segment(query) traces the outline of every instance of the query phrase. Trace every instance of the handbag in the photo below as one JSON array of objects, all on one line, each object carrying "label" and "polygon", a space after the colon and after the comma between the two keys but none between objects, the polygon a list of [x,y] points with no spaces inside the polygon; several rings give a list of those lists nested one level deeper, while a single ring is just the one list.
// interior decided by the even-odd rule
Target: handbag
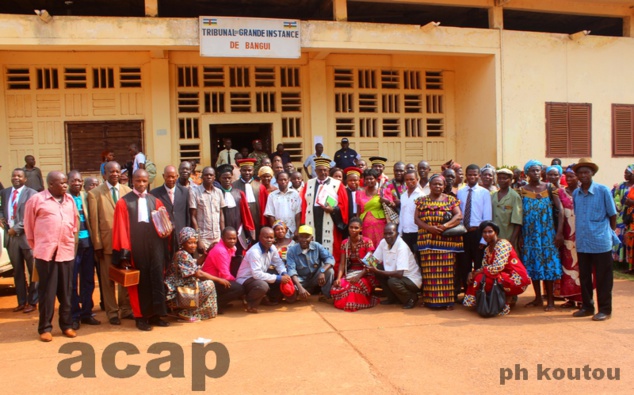
[{"label": "handbag", "polygon": [[[467,233],[467,230],[465,226],[461,223],[451,228],[447,229],[446,229],[442,232],[442,236],[450,237],[461,236]],[[443,224],[449,222],[453,217],[452,213],[447,212],[443,217]]]},{"label": "handbag", "polygon": [[488,294],[485,289],[486,285],[486,276],[483,276],[479,289],[476,292],[476,311],[481,317],[488,318],[496,316],[505,308],[506,296],[501,283],[496,278]]},{"label": "handbag", "polygon": [[199,288],[197,280],[195,287],[181,286],[177,288],[177,298],[176,296],[177,307],[183,309],[197,309],[200,305],[200,293]]},{"label": "handbag", "polygon": [[[384,203],[382,203],[383,210],[388,223],[392,223],[396,225],[400,224],[399,223],[399,213],[393,209],[393,208],[388,205]],[[381,197],[383,197],[383,189],[381,189]]]}]

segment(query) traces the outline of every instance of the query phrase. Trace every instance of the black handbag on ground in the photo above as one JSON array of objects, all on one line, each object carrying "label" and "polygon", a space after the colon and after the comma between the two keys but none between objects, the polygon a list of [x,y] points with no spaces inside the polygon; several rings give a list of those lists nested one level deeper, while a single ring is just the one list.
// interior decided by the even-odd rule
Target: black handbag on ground
[{"label": "black handbag on ground", "polygon": [[476,293],[476,311],[481,317],[488,318],[496,316],[505,308],[506,298],[504,290],[501,283],[496,279],[493,284],[490,292],[488,294],[485,290],[486,284],[486,276],[483,276],[480,286]]}]

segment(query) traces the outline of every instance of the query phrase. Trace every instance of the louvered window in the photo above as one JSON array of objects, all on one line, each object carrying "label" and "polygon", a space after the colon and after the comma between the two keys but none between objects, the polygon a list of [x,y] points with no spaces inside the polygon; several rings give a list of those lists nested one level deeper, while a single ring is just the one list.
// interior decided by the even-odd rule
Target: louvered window
[{"label": "louvered window", "polygon": [[616,104],[612,104],[612,130],[613,156],[634,156],[634,105]]},{"label": "louvered window", "polygon": [[587,103],[546,103],[546,156],[551,157],[584,157],[591,156],[591,104]]}]

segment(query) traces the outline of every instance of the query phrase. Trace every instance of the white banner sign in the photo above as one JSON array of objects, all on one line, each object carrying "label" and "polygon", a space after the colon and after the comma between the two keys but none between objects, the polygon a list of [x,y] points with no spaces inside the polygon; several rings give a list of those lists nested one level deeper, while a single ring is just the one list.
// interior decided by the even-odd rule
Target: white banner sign
[{"label": "white banner sign", "polygon": [[272,58],[300,58],[301,54],[300,31],[300,22],[295,20],[248,18],[216,17],[199,17],[200,55],[204,57],[249,57]]}]

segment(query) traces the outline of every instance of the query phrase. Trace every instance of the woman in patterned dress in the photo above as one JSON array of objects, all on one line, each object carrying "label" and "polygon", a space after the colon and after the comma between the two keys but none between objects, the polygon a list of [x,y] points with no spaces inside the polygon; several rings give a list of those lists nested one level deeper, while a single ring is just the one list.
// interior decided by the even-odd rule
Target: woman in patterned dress
[{"label": "woman in patterned dress", "polygon": [[[560,278],[562,271],[558,248],[563,244],[563,210],[558,193],[552,193],[551,201],[548,184],[541,181],[542,165],[539,161],[531,160],[525,165],[524,171],[529,179],[529,183],[520,189],[523,205],[523,217],[522,235],[523,247],[522,260],[532,280],[536,298],[524,307],[532,307],[543,306],[542,294],[540,286],[540,280],[545,282],[547,298],[547,304],[544,310],[548,312],[555,310],[554,301],[554,281]],[[558,229],[555,229],[553,217],[553,206],[559,209]]]},{"label": "woman in patterned dress", "polygon": [[574,307],[582,302],[581,296],[580,277],[576,246],[575,220],[573,200],[572,196],[573,192],[578,186],[578,181],[571,164],[565,171],[565,175],[567,186],[559,190],[559,196],[562,204],[564,215],[564,221],[563,234],[564,240],[563,244],[560,248],[560,255],[562,267],[562,275],[558,286],[559,293],[555,292],[556,296],[566,297],[567,301],[560,307],[569,308]]},{"label": "woman in patterned dress", "polygon": [[454,299],[454,268],[456,253],[463,252],[462,236],[443,236],[442,232],[459,224],[462,218],[458,199],[443,193],[446,183],[445,177],[435,173],[429,180],[430,194],[416,200],[415,221],[419,228],[418,247],[420,254],[420,263],[422,270],[422,287],[423,305],[427,307],[442,307],[453,311]]},{"label": "woman in patterned dress", "polygon": [[192,256],[196,251],[198,243],[198,238],[197,233],[193,228],[185,227],[180,231],[178,240],[181,248],[175,253],[172,263],[168,269],[165,281],[167,288],[167,305],[174,310],[178,310],[176,302],[177,292],[177,287],[185,286],[188,287],[195,287],[198,283],[199,293],[199,307],[195,309],[179,309],[178,314],[179,318],[190,322],[194,322],[216,317],[218,312],[217,297],[214,281],[229,287],[229,281],[211,275],[201,270],[200,266],[204,261],[207,255],[202,255],[196,260]]},{"label": "woman in patterned dress", "polygon": [[331,292],[335,307],[347,311],[353,312],[361,309],[373,307],[379,303],[378,297],[372,295],[372,291],[379,284],[375,277],[368,271],[366,266],[361,260],[369,253],[373,252],[375,248],[371,240],[361,235],[362,223],[361,218],[355,217],[349,220],[348,228],[350,237],[343,241],[341,251],[342,251],[340,263],[346,263],[339,265],[337,277],[333,284]]},{"label": "woman in patterned dress", "polygon": [[371,169],[366,169],[363,174],[364,184],[364,188],[356,190],[356,200],[358,207],[359,216],[363,222],[362,231],[364,236],[370,238],[376,247],[383,238],[383,231],[387,221],[383,207],[382,202],[392,206],[394,205],[389,195],[382,196],[382,191],[378,186],[379,174],[377,170]]},{"label": "woman in patterned dress", "polygon": [[626,230],[626,226],[623,221],[623,217],[628,207],[625,203],[625,200],[630,189],[634,184],[634,164],[630,164],[624,171],[624,182],[614,186],[612,193],[617,211],[616,227],[615,232],[621,242],[621,243],[613,247],[613,260],[620,263],[626,261],[626,244],[624,240]]},{"label": "woman in patterned dress", "polygon": [[506,295],[506,303],[504,309],[499,315],[506,315],[510,313],[510,308],[511,300],[516,296],[524,292],[531,281],[525,267],[519,259],[511,243],[507,240],[498,238],[500,229],[497,224],[491,221],[485,221],[480,226],[482,236],[487,244],[481,268],[468,274],[467,282],[469,285],[466,291],[463,305],[467,307],[476,307],[476,292],[485,276],[485,291],[490,292],[493,283],[496,279],[501,283]]}]

